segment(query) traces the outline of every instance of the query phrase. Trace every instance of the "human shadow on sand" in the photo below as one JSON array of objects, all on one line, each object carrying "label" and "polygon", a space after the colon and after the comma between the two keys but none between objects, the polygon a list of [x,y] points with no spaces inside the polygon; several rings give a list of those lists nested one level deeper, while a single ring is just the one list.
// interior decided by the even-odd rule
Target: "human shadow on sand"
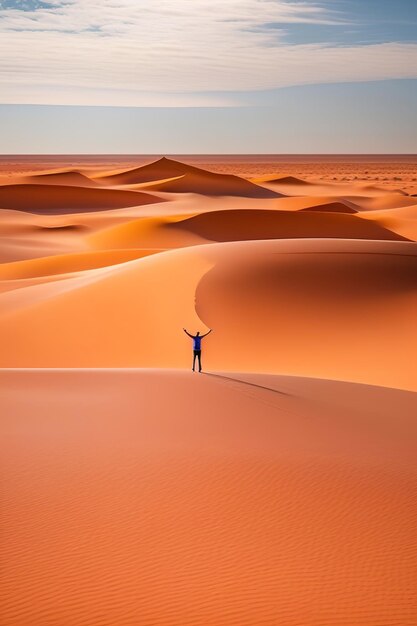
[{"label": "human shadow on sand", "polygon": [[240,383],[249,386],[254,387],[272,392],[279,395],[288,396],[292,396],[293,394],[286,393],[270,387],[250,382],[240,379],[219,374],[215,374],[210,372],[201,372],[207,376],[209,376],[222,379]]}]

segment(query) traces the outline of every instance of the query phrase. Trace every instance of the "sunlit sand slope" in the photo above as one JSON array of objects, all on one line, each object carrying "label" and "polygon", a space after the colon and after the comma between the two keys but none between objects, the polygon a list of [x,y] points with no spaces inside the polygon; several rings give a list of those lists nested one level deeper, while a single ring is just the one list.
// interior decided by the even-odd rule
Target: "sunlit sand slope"
[{"label": "sunlit sand slope", "polygon": [[207,242],[233,241],[259,239],[313,238],[317,237],[362,239],[405,240],[403,236],[380,225],[377,220],[365,221],[356,216],[318,211],[290,211],[251,209],[233,209],[235,210],[208,211],[192,216],[173,216],[132,219],[124,223],[98,230],[86,239],[93,248],[131,248],[148,246],[172,248],[201,244]]},{"label": "sunlit sand slope", "polygon": [[184,220],[169,224],[169,228],[185,230],[211,241],[235,241],[253,239],[323,238],[378,239],[397,240],[403,237],[384,228],[373,222],[370,228],[370,222],[349,215],[309,212],[272,211],[252,210],[237,210],[220,211],[203,213]]},{"label": "sunlit sand slope", "polygon": [[370,220],[375,221],[381,225],[413,241],[417,241],[417,203],[416,205],[400,208],[373,211],[363,214],[363,217]]},{"label": "sunlit sand slope", "polygon": [[75,272],[112,266],[146,256],[158,252],[153,250],[146,250],[133,249],[129,250],[107,250],[59,255],[0,264],[0,281],[14,280],[63,274],[71,272]]},{"label": "sunlit sand slope", "polygon": [[1,409],[2,530],[9,539],[1,543],[3,583],[2,626],[81,626],[160,626],[347,626],[414,626],[417,620],[415,516],[416,434],[417,394],[363,385],[294,378],[235,374],[203,375],[165,371],[17,371],[0,373]]},{"label": "sunlit sand slope", "polygon": [[413,355],[417,346],[415,315],[417,303],[417,248],[414,243],[340,240],[287,240],[283,241],[253,241],[205,245],[153,255],[113,267],[86,271],[76,278],[25,288],[0,296],[0,340],[2,344],[1,366],[110,366],[183,367],[188,365],[189,341],[181,332],[184,325],[192,331],[214,328],[215,332],[206,341],[204,359],[206,368],[252,371],[299,374],[366,382],[417,390]]}]

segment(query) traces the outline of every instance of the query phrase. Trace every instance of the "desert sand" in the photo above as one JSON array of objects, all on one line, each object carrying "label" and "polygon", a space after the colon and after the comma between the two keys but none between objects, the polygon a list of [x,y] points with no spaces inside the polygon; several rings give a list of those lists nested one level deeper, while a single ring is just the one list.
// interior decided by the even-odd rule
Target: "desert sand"
[{"label": "desert sand", "polygon": [[[1,626],[416,626],[417,620],[417,498],[417,372],[417,205],[414,188],[417,175],[416,157],[166,157],[68,157],[17,157],[0,159],[0,407],[3,510],[1,556],[4,567]],[[203,374],[191,373],[191,345],[183,330],[215,331],[203,343]]]}]

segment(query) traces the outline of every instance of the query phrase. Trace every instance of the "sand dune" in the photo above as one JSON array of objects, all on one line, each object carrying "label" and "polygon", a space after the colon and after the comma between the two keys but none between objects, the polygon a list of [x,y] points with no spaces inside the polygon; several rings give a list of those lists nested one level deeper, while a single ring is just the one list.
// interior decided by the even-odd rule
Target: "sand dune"
[{"label": "sand dune", "polygon": [[214,376],[168,371],[16,371],[1,373],[2,530],[10,540],[1,544],[3,575],[2,625],[87,624],[91,626],[129,626],[133,624],[177,626],[264,626],[281,623],[287,626],[414,625],[417,605],[414,587],[415,503],[413,484],[416,469],[416,394],[369,386],[307,379],[225,373]]},{"label": "sand dune", "polygon": [[387,209],[379,211],[375,210],[361,215],[366,219],[378,222],[381,225],[413,241],[417,241],[417,205],[393,209]]},{"label": "sand dune", "polygon": [[207,211],[193,216],[176,216],[138,219],[97,231],[87,238],[88,243],[96,249],[139,248],[148,246],[162,248],[174,248],[201,244],[213,241],[233,241],[257,239],[277,239],[322,237],[339,238],[394,240],[405,240],[402,236],[385,228],[375,221],[370,223],[348,215],[324,213],[250,209],[236,210]]},{"label": "sand dune", "polygon": [[186,216],[165,216],[147,218],[133,219],[126,222],[98,230],[86,238],[87,244],[95,249],[134,249],[144,247],[153,247],[167,249],[179,248],[187,246],[207,243],[207,239],[186,228],[181,228]]},{"label": "sand dune", "polygon": [[305,186],[310,186],[314,184],[314,183],[292,176],[269,176],[265,177],[251,179],[256,183],[260,183],[264,182],[270,184],[284,185]]},{"label": "sand dune", "polygon": [[[343,157],[289,158],[190,157],[191,165],[165,158],[138,168],[148,157],[20,157],[0,165],[0,367],[18,369],[0,370],[0,463],[2,498],[0,557],[3,569],[1,626],[414,626],[417,622],[415,511],[417,383],[415,356],[417,349],[417,242],[416,200],[388,188],[400,185],[409,190],[415,182],[415,158],[346,162]],[[181,328],[191,331],[215,329],[203,342],[203,375],[184,371],[191,367],[192,344]],[[284,176],[263,176],[267,172],[286,172]]]},{"label": "sand dune", "polygon": [[213,244],[162,253],[118,266],[84,272],[83,277],[23,289],[0,296],[0,340],[2,344],[0,364],[5,367],[58,367],[97,366],[184,367],[189,362],[189,344],[181,329],[188,325],[191,331],[211,327],[217,331],[208,340],[205,358],[208,368],[235,370],[237,364],[246,371],[296,374],[364,382],[417,390],[417,382],[411,359],[416,347],[415,310],[417,302],[417,249],[415,243],[338,240],[275,240]]},{"label": "sand dune", "polygon": [[0,207],[43,215],[50,215],[68,213],[77,213],[89,211],[96,211],[136,206],[159,202],[163,200],[150,194],[132,191],[122,190],[100,189],[81,187],[54,185],[24,185],[10,185],[0,186]]},{"label": "sand dune", "polygon": [[70,171],[65,171],[45,173],[40,173],[35,175],[24,177],[23,180],[26,184],[57,185],[83,187],[96,186],[97,182],[80,172],[75,170],[68,170]]},{"label": "sand dune", "polygon": [[111,173],[100,177],[99,181],[114,185],[130,185],[162,180],[182,176],[190,172],[206,172],[200,168],[171,159],[164,157],[149,164],[125,171],[121,171],[116,173]]},{"label": "sand dune", "polygon": [[321,204],[302,209],[302,211],[327,212],[334,213],[355,214],[359,212],[358,210],[349,205],[342,202],[332,202],[330,203]]},{"label": "sand dune", "polygon": [[229,175],[215,174],[207,172],[200,173],[190,172],[178,178],[167,181],[154,184],[147,186],[146,189],[157,191],[175,193],[196,193],[211,196],[234,196],[260,198],[278,198],[282,196],[275,192],[233,175]]},{"label": "sand dune", "polygon": [[168,223],[167,228],[185,230],[211,241],[234,241],[254,239],[276,239],[321,237],[338,238],[394,240],[403,239],[400,235],[391,232],[373,222],[374,228],[369,228],[369,223],[349,215],[295,212],[282,211],[242,210],[236,210],[220,211],[203,213],[178,222]]},{"label": "sand dune", "polygon": [[234,175],[214,173],[170,159],[163,158],[153,163],[125,172],[114,174],[100,178],[101,181],[115,185],[129,185],[150,182],[155,184],[148,185],[146,189],[175,193],[198,193],[198,194],[219,196],[223,195],[266,198],[281,197],[277,193],[259,186],[247,180]]},{"label": "sand dune", "polygon": [[[415,205],[416,203],[412,197],[404,196],[394,193],[389,194],[385,194],[374,197],[362,197],[360,201],[361,207],[369,211],[376,211],[390,209],[402,208]],[[356,202],[359,200],[354,196],[351,201]]]},{"label": "sand dune", "polygon": [[147,256],[158,251],[152,250],[127,249],[119,250],[102,250],[98,251],[57,255],[47,257],[0,264],[0,281],[25,279],[29,278],[42,277],[73,272],[77,272],[111,266]]}]

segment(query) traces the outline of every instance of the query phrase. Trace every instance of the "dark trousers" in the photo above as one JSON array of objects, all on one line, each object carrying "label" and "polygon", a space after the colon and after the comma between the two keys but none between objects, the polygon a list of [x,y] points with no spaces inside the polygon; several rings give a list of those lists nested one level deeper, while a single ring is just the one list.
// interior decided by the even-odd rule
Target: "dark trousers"
[{"label": "dark trousers", "polygon": [[196,358],[198,359],[199,371],[201,371],[201,350],[193,350],[193,371],[195,368],[195,364]]}]

